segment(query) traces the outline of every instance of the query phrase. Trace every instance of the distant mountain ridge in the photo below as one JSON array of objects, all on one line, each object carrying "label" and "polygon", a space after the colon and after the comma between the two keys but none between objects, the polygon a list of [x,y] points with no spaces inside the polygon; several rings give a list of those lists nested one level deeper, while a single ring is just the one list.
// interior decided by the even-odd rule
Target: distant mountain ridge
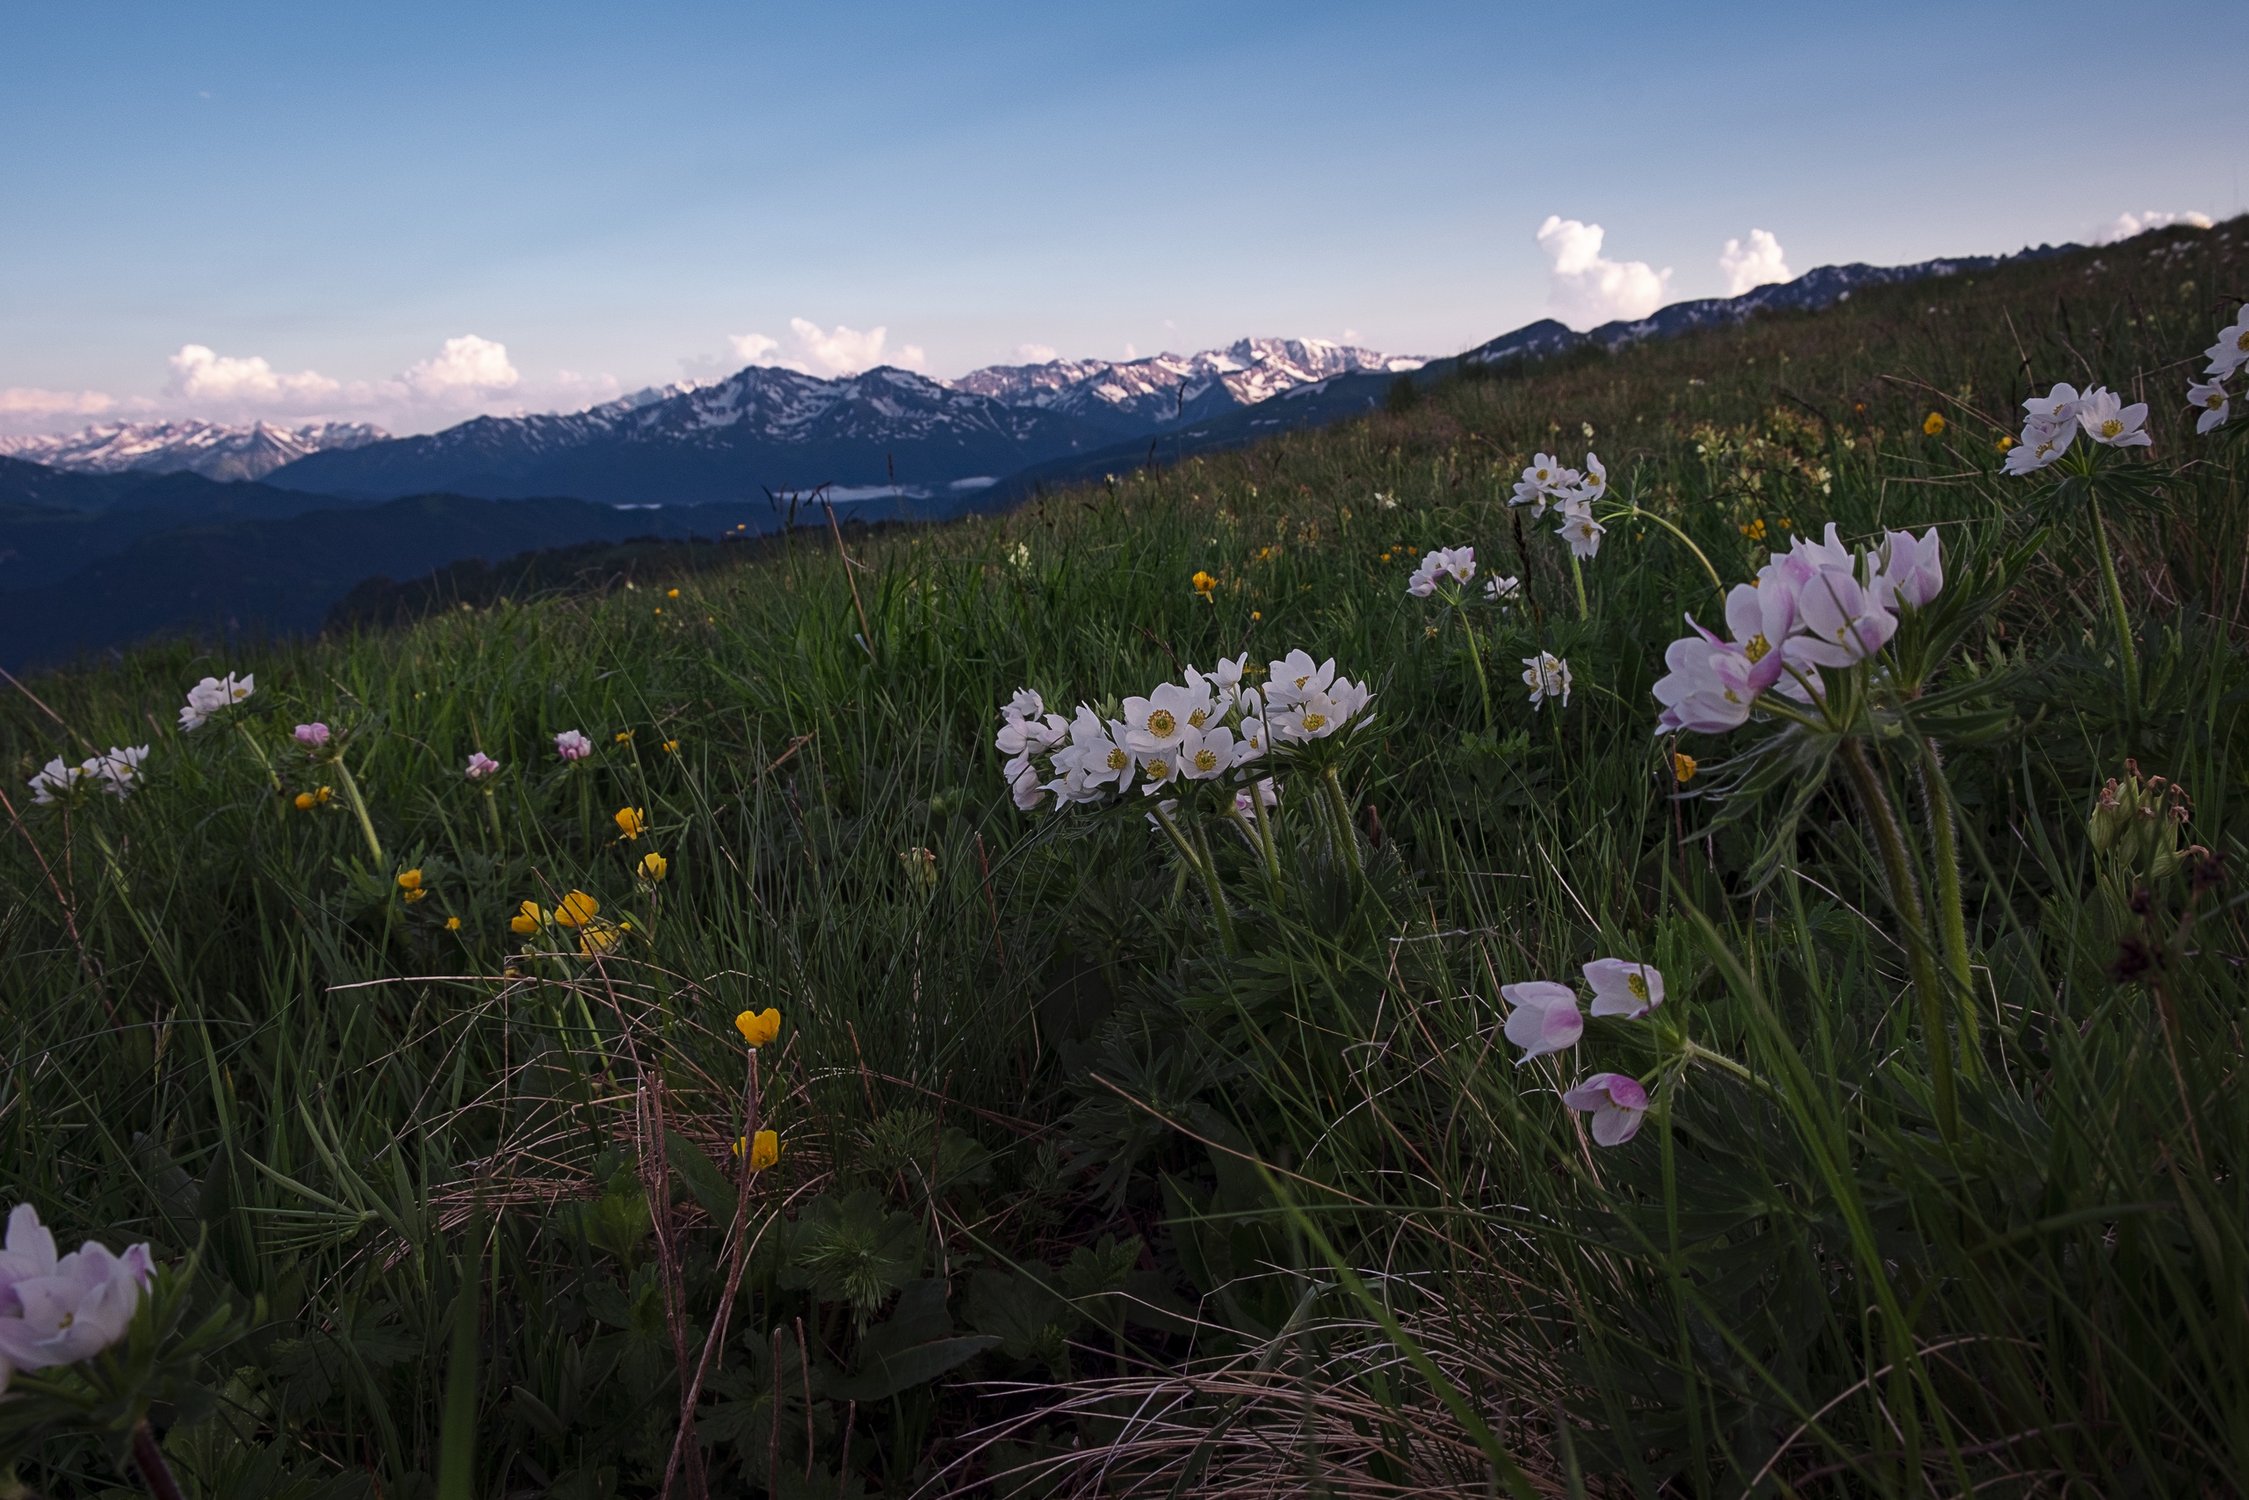
[{"label": "distant mountain ridge", "polygon": [[185,472],[220,481],[259,479],[289,463],[318,452],[359,447],[387,439],[389,434],[369,424],[326,421],[286,429],[259,421],[242,427],[187,419],[160,423],[107,422],[69,435],[0,436],[0,455],[74,472],[104,474],[136,473],[161,474]]},{"label": "distant mountain ridge", "polygon": [[1422,367],[1426,359],[1390,355],[1316,339],[1245,338],[1223,348],[1184,356],[1167,353],[1120,362],[1088,359],[984,367],[948,383],[1014,405],[1034,406],[1084,417],[1114,417],[1121,426],[1148,431],[1260,403],[1293,388],[1345,374],[1375,372],[1402,373]]}]

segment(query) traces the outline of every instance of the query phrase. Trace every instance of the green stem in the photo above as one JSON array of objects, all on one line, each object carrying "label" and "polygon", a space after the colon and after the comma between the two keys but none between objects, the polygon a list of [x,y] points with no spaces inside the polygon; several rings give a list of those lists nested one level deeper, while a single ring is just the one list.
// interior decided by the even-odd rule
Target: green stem
[{"label": "green stem", "polygon": [[343,759],[339,755],[334,762],[339,782],[353,810],[375,866],[380,871],[386,864],[385,856],[361,791]]},{"label": "green stem", "polygon": [[1772,1085],[1757,1076],[1740,1063],[1687,1038],[1681,1038],[1681,1056],[1689,1061],[1700,1062],[1717,1068],[1733,1076],[1744,1083],[1768,1095],[1777,1094]]},{"label": "green stem", "polygon": [[1945,1022],[1944,994],[1931,959],[1923,910],[1911,870],[1903,832],[1882,781],[1858,740],[1844,739],[1840,753],[1874,837],[1888,884],[1892,907],[1899,919],[1919,1005],[1940,1133],[1949,1144],[1957,1138],[1957,1109],[1949,1035]]},{"label": "green stem", "polygon": [[1486,734],[1497,734],[1493,704],[1486,671],[1474,629],[1464,611],[1460,617],[1480,691]]},{"label": "green stem", "polygon": [[1355,828],[1336,768],[1331,764],[1325,768],[1322,777],[1326,798],[1335,823],[1335,834],[1349,866],[1354,874],[1364,873]]},{"label": "green stem", "polygon": [[482,790],[481,794],[490,827],[493,835],[495,852],[505,849],[506,843],[493,789],[488,786]]},{"label": "green stem", "polygon": [[[278,796],[283,790],[283,782],[271,758],[257,740],[246,720],[238,716],[231,716],[233,725],[267,774],[271,787]],[[286,807],[279,809],[285,817]]]},{"label": "green stem", "polygon": [[1590,616],[1588,598],[1584,582],[1581,561],[1573,550],[1570,554],[1570,560],[1574,586],[1581,621],[1588,620]]},{"label": "green stem", "polygon": [[1947,968],[1958,998],[1961,1033],[1961,1071],[1973,1077],[1980,1052],[1978,1041],[1979,1020],[1966,926],[1957,835],[1957,810],[1935,741],[1924,738],[1920,740],[1922,782],[1934,843],[1935,910]]},{"label": "green stem", "polygon": [[1199,855],[1198,866],[1224,950],[1231,955],[1238,955],[1241,951],[1234,922],[1202,824],[1195,824],[1194,839]]},{"label": "green stem", "polygon": [[1619,515],[1646,520],[1665,528],[1686,547],[1704,568],[1723,601],[1727,590],[1718,572],[1697,544],[1678,526],[1667,518],[1644,510],[1636,505],[1627,504]]},{"label": "green stem", "polygon": [[2125,681],[2128,714],[2135,722],[2141,707],[2141,679],[2130,619],[2095,493],[2089,478],[2087,484],[2087,509]]}]

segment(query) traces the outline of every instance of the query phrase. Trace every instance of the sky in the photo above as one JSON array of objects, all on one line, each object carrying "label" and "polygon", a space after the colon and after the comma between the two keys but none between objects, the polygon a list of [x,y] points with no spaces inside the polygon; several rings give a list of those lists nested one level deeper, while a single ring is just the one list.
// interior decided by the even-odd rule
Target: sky
[{"label": "sky", "polygon": [[1771,5],[1415,3],[849,4],[251,4],[0,0],[0,433],[62,431],[110,420],[355,420],[419,432],[483,413],[575,408],[644,387],[771,361],[830,375],[889,362],[943,379],[989,363],[1194,351],[1253,335],[1323,337],[1397,354],[1447,355],[1546,315],[1580,326],[1843,261],[1894,263],[2111,235],[2153,216],[2241,212],[2249,27],[2209,4]]}]

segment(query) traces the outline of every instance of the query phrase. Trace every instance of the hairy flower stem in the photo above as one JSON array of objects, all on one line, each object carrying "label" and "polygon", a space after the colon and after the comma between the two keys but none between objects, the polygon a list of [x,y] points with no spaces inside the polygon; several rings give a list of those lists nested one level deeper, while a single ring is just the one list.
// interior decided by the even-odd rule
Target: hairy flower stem
[{"label": "hairy flower stem", "polygon": [[1858,740],[1844,739],[1840,755],[1873,833],[1884,869],[1893,910],[1899,919],[1924,1030],[1939,1131],[1948,1144],[1957,1139],[1957,1108],[1945,1000],[1928,945],[1926,920],[1909,862],[1903,832],[1880,777]]},{"label": "hairy flower stem", "polygon": [[1580,620],[1588,620],[1590,616],[1589,603],[1584,581],[1581,561],[1573,550],[1570,556],[1572,574]]},{"label": "hairy flower stem", "polygon": [[1363,874],[1363,866],[1358,848],[1355,828],[1336,768],[1332,764],[1323,771],[1322,780],[1326,798],[1335,823],[1335,834],[1345,859],[1354,875]]},{"label": "hairy flower stem", "polygon": [[493,836],[495,850],[504,849],[506,842],[493,790],[488,786],[481,793],[487,817]]},{"label": "hairy flower stem", "polygon": [[184,1493],[170,1470],[155,1436],[147,1422],[143,1420],[135,1426],[132,1442],[132,1457],[146,1488],[154,1500],[185,1500]]},{"label": "hairy flower stem", "polygon": [[1486,734],[1496,734],[1496,724],[1493,704],[1486,671],[1474,628],[1464,613],[1460,618],[1480,692]]},{"label": "hairy flower stem", "polygon": [[361,791],[343,759],[339,755],[334,762],[339,782],[353,811],[375,866],[379,869],[385,865],[385,856]]},{"label": "hairy flower stem", "polygon": [[1202,825],[1198,823],[1195,828],[1194,839],[1199,857],[1197,863],[1223,947],[1229,955],[1239,955],[1241,950],[1231,911],[1216,869],[1215,861]]},{"label": "hairy flower stem", "polygon": [[1935,912],[1944,949],[1945,963],[1959,1003],[1960,1065],[1963,1076],[1973,1077],[1977,1070],[1979,1022],[1961,886],[1956,807],[1935,741],[1922,738],[1920,743],[1922,785],[1934,844]]},{"label": "hairy flower stem", "polygon": [[2131,623],[2097,499],[2088,484],[2087,510],[2124,676],[2128,721],[2136,723],[2142,706],[2140,669],[2134,644]]}]

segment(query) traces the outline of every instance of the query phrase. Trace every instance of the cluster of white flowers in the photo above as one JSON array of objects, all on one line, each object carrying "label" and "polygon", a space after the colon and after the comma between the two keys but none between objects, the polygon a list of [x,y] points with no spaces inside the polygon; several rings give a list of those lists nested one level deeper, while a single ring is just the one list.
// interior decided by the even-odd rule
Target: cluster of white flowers
[{"label": "cluster of white flowers", "polygon": [[1842,545],[1831,522],[1819,544],[1795,537],[1787,553],[1773,552],[1754,583],[1737,585],[1725,598],[1728,639],[1687,618],[1694,633],[1674,641],[1666,651],[1667,674],[1652,689],[1662,707],[1658,731],[1725,732],[1745,722],[1759,697],[1771,688],[1804,702],[1815,695],[1813,672],[1819,668],[1846,668],[1874,656],[1896,633],[1901,607],[1923,608],[1943,586],[1941,545],[1934,527],[1918,537],[1902,531],[1888,533],[1879,546],[1854,554]]},{"label": "cluster of white flowers", "polygon": [[2206,434],[2228,421],[2231,415],[2228,381],[2249,361],[2249,304],[2244,304],[2229,325],[2220,331],[2217,341],[2205,352],[2209,360],[2203,381],[2191,383],[2187,392],[2189,406],[2200,411],[2196,428],[2198,434]]},{"label": "cluster of white flowers", "polygon": [[1529,691],[1530,702],[1535,711],[1548,699],[1557,699],[1560,707],[1567,707],[1572,685],[1572,674],[1567,660],[1542,650],[1537,656],[1522,658],[1524,669],[1522,679]]},{"label": "cluster of white flowers", "polygon": [[149,753],[149,746],[113,747],[73,767],[57,756],[30,779],[29,786],[36,804],[49,805],[73,795],[82,787],[98,786],[112,795],[122,798],[129,794]]},{"label": "cluster of white flowers", "polygon": [[136,1244],[119,1256],[92,1240],[71,1253],[58,1256],[56,1242],[31,1204],[20,1204],[10,1214],[0,1258],[0,1392],[4,1392],[14,1373],[71,1364],[92,1357],[122,1340],[155,1273],[147,1244]]},{"label": "cluster of white flowers", "polygon": [[2024,401],[2026,416],[2021,438],[2006,453],[2005,470],[2011,475],[2024,475],[2046,467],[2064,456],[2080,432],[2095,443],[2119,448],[2148,446],[2152,439],[2144,428],[2149,409],[2145,403],[2126,404],[2106,387],[2094,387],[2081,394],[2069,383],[2059,383],[2046,394]]},{"label": "cluster of white flowers", "polygon": [[179,726],[184,731],[195,730],[226,709],[247,700],[255,690],[254,674],[244,674],[238,678],[232,672],[223,678],[207,676],[189,690],[186,703],[179,713]]},{"label": "cluster of white flowers", "polygon": [[1176,792],[1183,783],[1247,783],[1234,799],[1235,810],[1250,815],[1274,802],[1275,790],[1264,772],[1269,751],[1311,745],[1357,728],[1370,718],[1371,691],[1336,674],[1334,661],[1318,662],[1300,649],[1269,665],[1269,679],[1263,691],[1244,684],[1247,655],[1221,661],[1208,673],[1189,667],[1183,683],[1162,683],[1145,696],[1126,697],[1116,719],[1082,703],[1070,719],[1048,710],[1040,693],[1025,687],[1003,705],[995,746],[1006,758],[1004,772],[1016,805],[1027,812],[1048,805],[1093,805],[1120,796],[1138,782],[1144,795]]},{"label": "cluster of white flowers", "polygon": [[1413,597],[1426,598],[1436,593],[1442,581],[1448,579],[1463,587],[1473,580],[1477,569],[1473,546],[1454,548],[1442,548],[1426,554],[1409,578],[1408,591]]},{"label": "cluster of white flowers", "polygon": [[[1575,989],[1559,982],[1539,980],[1503,985],[1499,993],[1510,1008],[1503,1030],[1507,1039],[1523,1050],[1517,1066],[1576,1046],[1586,1024]],[[1570,1109],[1591,1113],[1591,1131],[1597,1144],[1606,1147],[1622,1146],[1636,1135],[1649,1101],[1643,1084],[1628,1075],[1604,1072],[1588,1076],[1561,1096]],[[1583,975],[1593,994],[1591,1016],[1645,1019],[1665,1002],[1664,977],[1655,966],[1633,960],[1602,958],[1583,965]]]},{"label": "cluster of white flowers", "polygon": [[1531,505],[1533,520],[1541,519],[1550,505],[1560,517],[1557,531],[1575,556],[1588,560],[1596,555],[1606,528],[1591,515],[1592,504],[1606,495],[1608,476],[1596,454],[1587,452],[1583,471],[1561,465],[1555,456],[1537,453],[1514,487],[1509,505]]}]

